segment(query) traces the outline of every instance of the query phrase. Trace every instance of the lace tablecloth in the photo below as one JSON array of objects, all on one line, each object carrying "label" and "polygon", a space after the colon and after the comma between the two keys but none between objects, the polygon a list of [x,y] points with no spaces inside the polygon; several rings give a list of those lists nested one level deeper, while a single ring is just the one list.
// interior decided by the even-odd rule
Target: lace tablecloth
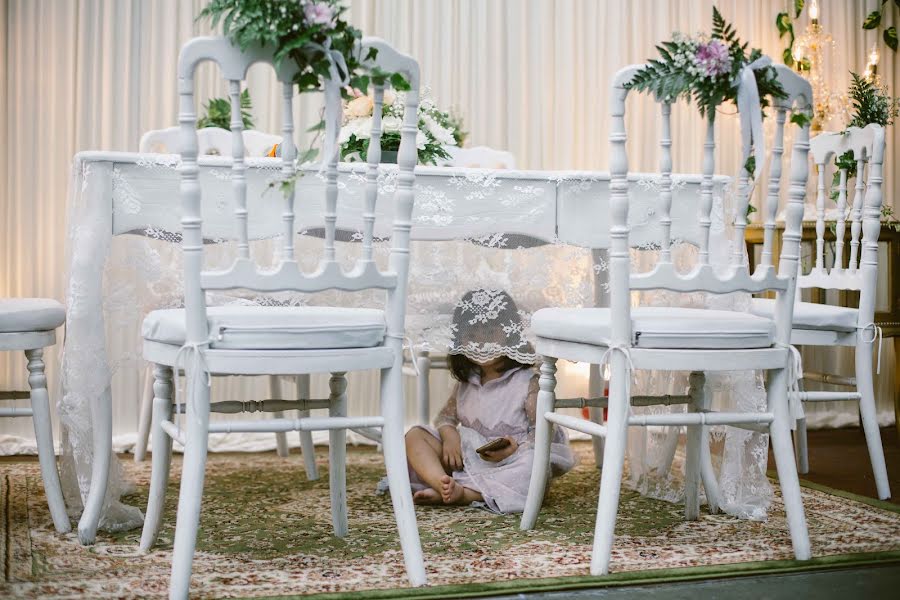
[{"label": "lace tablecloth", "polygon": [[[415,350],[445,350],[453,331],[452,312],[468,289],[505,289],[518,303],[526,338],[529,316],[541,307],[604,305],[608,175],[598,172],[507,171],[421,167],[417,169],[407,333]],[[182,297],[177,155],[86,152],[75,157],[69,205],[67,326],[62,368],[61,421],[64,433],[62,474],[70,508],[101,501],[98,489],[88,498],[94,453],[111,451],[108,432],[93,437],[91,411],[112,411],[111,380],[116,365],[141,361],[138,330],[144,315],[152,309],[181,306]],[[722,487],[726,510],[747,517],[763,517],[771,492],[765,477],[766,436],[729,428],[721,463]],[[200,162],[207,264],[222,267],[230,257],[233,226],[229,160],[205,156]],[[262,265],[277,256],[282,199],[268,184],[278,176],[279,161],[273,159],[248,159],[248,203],[253,251]],[[673,432],[651,429],[634,441],[630,471],[631,483],[643,491],[666,498],[678,498],[680,482],[667,471]],[[297,257],[303,268],[311,271],[320,257],[324,184],[312,169],[297,184]],[[365,166],[341,165],[338,208],[339,252],[348,264],[357,256]],[[275,304],[326,304],[382,306],[381,294],[325,293],[312,296],[288,293],[268,295],[209,295],[212,303]],[[632,242],[647,249],[657,236],[654,212],[657,184],[654,176],[632,176],[631,199]],[[760,383],[752,376],[711,375],[707,380],[719,403],[759,410],[765,405]],[[673,238],[691,240],[697,233],[696,205],[700,176],[675,176],[673,211]],[[140,524],[141,512],[118,501],[126,486],[113,455],[109,484],[104,495],[101,526],[117,530]],[[376,257],[386,262],[395,169],[385,166],[379,179]],[[641,302],[704,306],[713,304],[740,308],[746,299],[660,294],[642,296]],[[712,247],[727,257],[726,178],[715,179],[718,222]],[[686,378],[646,372],[638,380],[638,387],[662,393],[684,393]],[[127,332],[136,342],[133,348],[111,352],[108,345],[113,331]],[[472,317],[481,321],[493,318],[489,300],[472,307]],[[685,266],[693,260],[693,247],[686,245],[680,250]]]}]

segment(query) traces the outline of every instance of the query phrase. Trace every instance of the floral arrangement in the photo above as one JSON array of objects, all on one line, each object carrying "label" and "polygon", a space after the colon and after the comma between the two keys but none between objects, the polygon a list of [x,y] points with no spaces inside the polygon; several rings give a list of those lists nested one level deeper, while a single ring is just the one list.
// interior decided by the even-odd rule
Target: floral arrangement
[{"label": "floral arrangement", "polygon": [[294,61],[299,69],[295,79],[300,92],[321,90],[321,81],[336,76],[354,88],[367,89],[370,82],[382,83],[389,80],[395,89],[408,89],[408,84],[401,74],[383,72],[377,69],[365,69],[362,64],[367,59],[374,58],[374,49],[370,51],[371,56],[361,57],[354,52],[355,44],[363,35],[343,18],[346,8],[339,0],[211,0],[197,18],[208,18],[214,28],[221,23],[224,35],[243,50],[255,44],[276,49],[274,57],[277,64],[284,60]]},{"label": "floral arrangement", "polygon": [[[444,147],[461,145],[465,139],[461,119],[436,107],[427,88],[420,93],[418,132],[416,138],[419,162],[423,164],[436,164],[438,160],[451,158]],[[338,139],[342,158],[366,160],[374,107],[374,98],[355,89],[350,91],[353,98],[345,103],[343,124]],[[394,152],[400,149],[400,130],[403,122],[405,94],[384,90],[382,113],[382,151]]]},{"label": "floral arrangement", "polygon": [[[736,102],[742,68],[760,59],[763,55],[761,50],[754,48],[747,51],[747,44],[741,42],[732,26],[726,22],[717,9],[713,6],[713,26],[711,35],[699,34],[691,37],[677,32],[671,41],[662,42],[657,48],[660,58],[649,60],[647,65],[638,71],[628,84],[629,88],[654,93],[658,98],[667,102],[674,102],[680,98],[695,101],[702,115],[714,118],[715,110],[719,105],[727,101]],[[769,96],[783,98],[786,94],[777,81],[774,67],[762,66],[753,70],[760,98],[760,105],[765,109]]]},{"label": "floral arrangement", "polygon": [[[848,127],[863,127],[874,123],[886,127],[892,124],[900,114],[900,98],[893,97],[885,86],[851,72],[852,81],[847,94],[852,106]],[[847,178],[856,177],[857,166],[852,149],[835,158],[836,169],[833,176],[831,196],[832,200],[836,199],[838,194],[837,188],[840,181],[840,169],[847,169]],[[885,205],[882,208],[882,216],[891,228],[900,231],[900,223],[894,215],[892,207]]]}]

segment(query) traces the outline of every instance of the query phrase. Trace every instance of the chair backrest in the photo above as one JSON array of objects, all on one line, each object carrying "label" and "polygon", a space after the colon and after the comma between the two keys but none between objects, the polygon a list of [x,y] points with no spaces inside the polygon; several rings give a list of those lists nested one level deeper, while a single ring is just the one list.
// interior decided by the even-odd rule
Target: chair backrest
[{"label": "chair backrest", "polygon": [[499,150],[484,146],[480,146],[469,148],[461,148],[450,146],[445,148],[451,157],[446,166],[500,169],[516,169],[515,158],[513,154],[507,151]]},{"label": "chair backrest", "polygon": [[[688,273],[679,272],[672,257],[671,223],[672,179],[671,101],[654,98],[660,109],[661,127],[659,136],[660,156],[660,181],[657,213],[661,226],[658,259],[650,272],[630,273],[628,213],[629,209],[628,162],[626,148],[625,103],[629,90],[626,86],[642,65],[635,65],[621,70],[614,76],[611,103],[610,203],[611,225],[610,278],[613,322],[626,328],[612,334],[621,344],[630,340],[630,290],[666,289],[678,292],[702,291],[716,293],[777,291],[779,299],[786,291],[792,303],[799,257],[800,230],[808,171],[809,123],[800,126],[794,138],[788,203],[785,212],[786,224],[780,264],[777,272],[771,261],[771,239],[767,237],[768,262],[761,262],[752,274],[749,269],[742,240],[746,223],[746,213],[750,198],[749,172],[742,168],[735,207],[735,247],[724,273],[710,263],[710,231],[713,203],[712,192],[715,167],[715,113],[707,115],[698,220],[700,228],[698,264]],[[788,96],[783,100],[772,99],[776,114],[775,140],[768,152],[772,157],[765,208],[766,226],[774,231],[781,179],[784,127],[787,111],[808,111],[812,105],[812,91],[809,83],[785,67],[777,66],[777,77]],[[743,165],[750,154],[749,132],[743,132]],[[791,315],[788,309],[786,327],[779,325],[780,337],[789,336]]]},{"label": "chair backrest", "polygon": [[[387,290],[387,335],[398,339],[402,336],[409,260],[409,242],[413,201],[414,168],[417,162],[416,139],[418,116],[419,69],[415,60],[398,52],[378,38],[364,38],[356,49],[367,65],[405,76],[412,89],[405,96],[405,109],[398,160],[399,171],[394,199],[394,214],[390,263],[386,272],[376,266],[373,256],[373,236],[381,145],[381,119],[384,85],[374,85],[375,105],[368,157],[361,257],[350,271],[344,271],[336,258],[335,238],[338,192],[337,177],[338,153],[324,158],[322,173],[325,179],[324,250],[317,269],[311,274],[301,271],[295,257],[294,242],[295,223],[293,191],[284,194],[282,214],[282,247],[276,269],[263,271],[251,257],[248,230],[248,211],[245,156],[240,103],[241,85],[250,66],[258,62],[273,64],[274,49],[255,47],[242,51],[224,37],[202,37],[191,39],[182,49],[179,57],[180,135],[179,139],[183,242],[188,343],[200,343],[207,339],[205,291],[242,288],[264,292],[284,291],[315,292],[331,289],[354,291],[374,288]],[[195,126],[194,75],[197,65],[207,61],[215,62],[228,82],[231,105],[231,179],[236,227],[237,255],[228,270],[203,271],[203,246],[201,206],[202,191],[198,178],[198,132]],[[275,71],[282,88],[283,110],[281,174],[289,178],[295,176],[295,152],[293,115],[295,64],[286,59]],[[327,80],[325,86],[326,119],[336,119],[335,136],[341,115],[341,83]],[[368,57],[373,48],[376,52],[374,59]]]},{"label": "chair backrest", "polygon": [[[883,161],[885,149],[885,132],[883,126],[871,124],[863,128],[852,127],[845,131],[824,133],[811,140],[810,147],[818,172],[816,211],[816,241],[815,262],[810,272],[798,277],[798,287],[823,289],[860,290],[860,319],[870,323],[874,315],[875,293],[877,282],[877,242],[879,237],[882,199]],[[852,150],[856,169],[852,203],[848,196],[849,168],[839,167],[839,184],[837,189],[834,252],[831,267],[827,267],[825,238],[827,198],[826,173],[833,158],[839,157]],[[850,221],[850,239],[849,258],[846,254],[847,217]]]},{"label": "chair backrest", "polygon": [[[141,138],[139,145],[139,153],[170,153],[175,154],[179,152],[178,144],[180,127],[175,127],[148,131]],[[198,155],[224,155],[228,156],[232,154],[231,146],[232,136],[230,131],[216,127],[209,127],[198,130]],[[255,157],[262,157],[267,155],[274,145],[281,144],[282,137],[254,130],[245,130],[243,134],[244,147],[246,156]]]}]

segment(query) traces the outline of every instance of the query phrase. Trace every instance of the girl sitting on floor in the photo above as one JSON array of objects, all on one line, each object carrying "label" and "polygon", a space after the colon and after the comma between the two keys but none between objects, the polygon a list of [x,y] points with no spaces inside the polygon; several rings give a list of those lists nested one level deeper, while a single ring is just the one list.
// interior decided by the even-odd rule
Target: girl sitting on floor
[{"label": "girl sitting on floor", "polygon": [[[532,347],[521,336],[524,326],[514,300],[504,291],[477,290],[466,293],[454,311],[453,326],[454,342],[448,357],[452,375],[458,381],[447,402],[434,421],[434,427],[416,426],[406,434],[406,447],[415,502],[421,504],[482,505],[493,511],[503,513],[521,512],[524,508],[532,467],[536,403],[539,376],[533,369],[535,357]],[[560,475],[574,467],[574,456],[562,429],[556,427],[552,438],[551,461],[553,476]],[[508,444],[500,449],[477,452],[480,447],[499,438],[506,440],[493,445]]]}]

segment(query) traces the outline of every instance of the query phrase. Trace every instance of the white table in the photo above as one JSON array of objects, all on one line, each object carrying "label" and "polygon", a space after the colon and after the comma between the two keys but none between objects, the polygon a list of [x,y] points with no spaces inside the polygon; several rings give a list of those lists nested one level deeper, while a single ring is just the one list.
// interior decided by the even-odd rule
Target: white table
[{"label": "white table", "polygon": [[[106,525],[126,527],[140,523],[140,513],[119,503],[123,483],[110,473],[113,399],[110,391],[111,365],[117,358],[108,353],[103,307],[120,306],[117,329],[135,335],[147,310],[180,303],[180,254],[176,244],[180,227],[177,156],[127,153],[86,152],[76,155],[69,204],[69,271],[66,289],[68,315],[63,364],[63,395],[59,403],[66,443],[63,477],[77,487],[85,507],[78,527],[82,543],[92,543],[102,514]],[[442,329],[448,322],[447,301],[484,282],[507,287],[527,312],[550,304],[592,305],[604,303],[602,250],[609,244],[606,224],[608,175],[601,172],[496,171],[477,169],[418,167],[412,235],[414,243],[410,288],[409,332],[417,348],[440,349]],[[281,204],[277,191],[263,193],[278,171],[278,159],[248,159],[248,203],[251,235],[264,245],[279,232]],[[229,159],[206,156],[200,160],[205,238],[213,242],[231,238]],[[656,193],[653,176],[635,175],[631,192],[632,242],[639,247],[657,238],[653,217]],[[696,213],[700,176],[677,176],[672,205],[673,238],[692,240],[700,233]],[[363,165],[341,165],[338,228],[353,232],[361,221]],[[297,184],[296,207],[298,230],[310,232],[321,226],[324,184],[311,169]],[[391,216],[390,196],[395,169],[384,166],[375,235],[386,235]],[[129,234],[137,250],[111,252],[113,237]],[[722,198],[728,178],[715,178],[715,197]],[[110,285],[118,277],[131,277],[131,287]],[[433,248],[424,243],[451,241],[456,245]],[[157,245],[171,247],[164,257]]]}]

